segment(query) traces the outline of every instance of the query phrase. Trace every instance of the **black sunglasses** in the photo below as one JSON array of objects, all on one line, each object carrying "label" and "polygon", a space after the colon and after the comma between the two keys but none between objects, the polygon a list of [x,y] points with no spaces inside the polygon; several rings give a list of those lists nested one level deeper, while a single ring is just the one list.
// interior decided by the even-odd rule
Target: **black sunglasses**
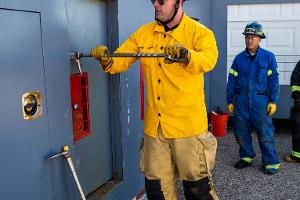
[{"label": "black sunglasses", "polygon": [[157,1],[160,5],[163,5],[165,2],[165,0],[151,0],[152,5],[153,4]]}]

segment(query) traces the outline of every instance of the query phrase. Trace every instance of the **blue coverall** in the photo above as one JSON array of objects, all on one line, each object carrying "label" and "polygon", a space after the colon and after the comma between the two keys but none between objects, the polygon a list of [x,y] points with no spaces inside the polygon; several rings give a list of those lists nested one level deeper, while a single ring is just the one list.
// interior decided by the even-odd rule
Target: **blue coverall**
[{"label": "blue coverall", "polygon": [[227,87],[227,105],[232,102],[234,106],[234,133],[238,143],[240,145],[239,154],[240,158],[255,158],[255,153],[253,149],[251,133],[254,127],[257,134],[262,157],[262,164],[279,164],[279,162],[275,149],[273,134],[274,130],[271,117],[267,116],[267,106],[269,102],[277,104],[279,93],[279,83],[276,59],[272,53],[260,47],[258,49],[254,56],[249,54],[247,50],[240,53],[235,57],[229,73]]}]

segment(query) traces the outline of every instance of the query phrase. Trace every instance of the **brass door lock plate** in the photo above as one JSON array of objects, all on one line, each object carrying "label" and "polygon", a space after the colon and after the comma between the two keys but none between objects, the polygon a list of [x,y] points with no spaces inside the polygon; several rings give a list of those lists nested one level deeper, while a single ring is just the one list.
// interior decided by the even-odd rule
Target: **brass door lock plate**
[{"label": "brass door lock plate", "polygon": [[39,118],[41,115],[42,117],[42,96],[40,92],[38,91],[30,91],[32,92],[28,92],[22,95],[22,102],[23,118],[26,120],[33,120]]}]

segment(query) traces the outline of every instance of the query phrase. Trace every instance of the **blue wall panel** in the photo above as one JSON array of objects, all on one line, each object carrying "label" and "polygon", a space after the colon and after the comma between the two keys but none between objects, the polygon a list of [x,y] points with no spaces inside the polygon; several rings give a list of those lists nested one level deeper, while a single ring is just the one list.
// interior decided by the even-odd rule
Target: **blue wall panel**
[{"label": "blue wall panel", "polygon": [[[88,72],[89,82],[89,100],[90,106],[89,110],[90,116],[91,134],[74,143],[75,151],[74,161],[81,184],[85,193],[88,194],[95,190],[106,182],[112,178],[112,147],[110,127],[110,110],[109,77],[100,69],[99,62],[92,58],[81,58],[81,65],[82,71]],[[70,52],[89,52],[94,47],[101,44],[107,45],[107,32],[108,22],[107,24],[106,2],[102,1],[93,1],[67,0],[66,8],[67,14],[67,20]],[[74,59],[71,63],[71,69],[72,73],[78,73],[79,71]]]},{"label": "blue wall panel", "polygon": [[[0,175],[1,199],[39,199],[52,200],[54,195],[52,190],[53,186],[50,165],[44,165],[44,156],[49,153],[48,113],[46,103],[46,91],[41,39],[42,35],[41,32],[40,13],[15,10],[0,9],[0,28],[1,26],[0,41],[1,45],[0,52],[1,56],[0,63],[1,70],[0,77],[0,91],[4,94],[1,99],[1,117],[0,124],[1,128],[0,153],[1,160],[0,171]],[[35,120],[24,120],[22,112],[22,94],[31,91],[39,91],[44,99],[42,102],[43,115],[39,118]],[[19,192],[14,192],[17,187]]]},{"label": "blue wall panel", "polygon": [[[0,7],[13,11],[34,12],[38,15],[36,22],[36,27],[28,26],[35,20],[25,17],[19,20],[19,22],[26,21],[16,29],[23,35],[15,38],[15,42],[19,40],[19,45],[15,46],[12,43],[3,45],[4,49],[10,49],[10,53],[5,59],[11,60],[10,64],[19,61],[22,68],[21,70],[13,69],[17,79],[10,79],[16,83],[23,80],[37,88],[45,86],[45,92],[41,90],[43,97],[44,114],[42,118],[25,123],[31,126],[45,119],[48,122],[38,129],[22,129],[19,133],[26,132],[26,140],[19,138],[19,144],[11,145],[7,150],[11,151],[14,147],[14,151],[26,154],[26,158],[31,158],[24,161],[24,165],[17,165],[19,173],[28,173],[22,169],[27,164],[33,165],[29,174],[33,174],[32,180],[23,179],[17,174],[13,177],[8,177],[8,179],[24,186],[19,187],[15,184],[11,189],[18,193],[11,192],[12,197],[2,197],[6,199],[16,199],[14,195],[21,195],[18,199],[22,198],[35,200],[44,199],[54,199],[58,200],[69,199],[75,199],[76,189],[64,158],[60,158],[52,160],[45,160],[49,155],[60,152],[63,145],[72,145],[71,130],[71,121],[69,95],[70,93],[68,76],[70,72],[67,66],[69,65],[68,54],[68,43],[66,17],[65,0],[53,0],[49,1],[35,0],[22,1],[20,0],[1,0]],[[49,176],[52,183],[50,190],[51,194],[42,190],[29,183],[37,178],[42,186]],[[30,40],[33,36],[41,45],[41,52],[36,52],[34,48],[30,46],[36,44]],[[22,128],[21,124],[26,122],[24,121],[20,122],[6,118],[7,124],[11,123],[12,126]],[[10,89],[16,92],[26,85],[24,83],[22,87],[11,84]],[[45,173],[40,175],[35,168],[41,166],[38,164],[42,164]],[[17,108],[14,114],[16,117],[20,116],[21,107],[18,103]],[[30,150],[37,145],[49,149],[45,152],[38,149]],[[12,26],[18,26],[16,21],[15,23],[12,18],[5,21]],[[38,65],[33,62],[41,56],[42,61]],[[0,184],[8,185],[3,175]],[[42,193],[48,197],[34,196],[37,193]],[[37,155],[41,153],[44,155],[41,161]],[[39,69],[43,69],[43,74],[38,75]],[[40,132],[36,138],[33,133],[36,131]],[[31,73],[27,75],[21,71],[26,70]],[[22,30],[22,25],[26,25],[26,31]],[[7,128],[2,127],[2,131],[8,132]],[[43,143],[41,137],[49,142]],[[35,82],[43,78],[42,83]],[[22,44],[23,42],[28,43],[29,46]],[[19,50],[26,51],[25,53],[20,53]],[[40,36],[36,35],[37,31],[40,32]],[[28,86],[28,90],[31,90],[32,86]],[[25,144],[26,148],[20,148]],[[7,171],[1,167],[1,171]],[[7,32],[1,31],[2,35]],[[15,177],[20,180],[14,181]],[[0,164],[3,168],[6,165]],[[29,62],[29,66],[25,65]],[[8,102],[0,102],[6,104]],[[37,164],[34,162],[42,162]]]},{"label": "blue wall panel", "polygon": [[[63,145],[68,145],[72,147],[72,127],[71,122],[70,99],[69,75],[70,71],[68,67],[69,66],[68,49],[67,21],[66,19],[65,0],[53,0],[49,1],[39,0],[41,7],[41,19],[43,36],[42,41],[44,52],[44,60],[46,80],[47,104],[49,119],[49,124],[50,142],[51,154],[61,152]],[[61,157],[53,160],[47,160],[47,164],[52,164],[52,173],[54,188],[55,200],[75,199],[78,194],[73,178],[70,173],[70,170],[65,159]],[[71,150],[73,155],[75,153]]]}]

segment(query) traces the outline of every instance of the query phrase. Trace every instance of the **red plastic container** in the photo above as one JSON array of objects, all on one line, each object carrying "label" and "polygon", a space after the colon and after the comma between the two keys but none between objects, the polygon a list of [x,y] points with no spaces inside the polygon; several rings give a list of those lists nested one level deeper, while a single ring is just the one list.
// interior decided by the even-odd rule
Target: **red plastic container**
[{"label": "red plastic container", "polygon": [[215,112],[211,112],[210,115],[211,131],[215,137],[223,137],[225,136],[227,131],[226,130],[228,118],[228,114],[226,113],[218,114]]}]

